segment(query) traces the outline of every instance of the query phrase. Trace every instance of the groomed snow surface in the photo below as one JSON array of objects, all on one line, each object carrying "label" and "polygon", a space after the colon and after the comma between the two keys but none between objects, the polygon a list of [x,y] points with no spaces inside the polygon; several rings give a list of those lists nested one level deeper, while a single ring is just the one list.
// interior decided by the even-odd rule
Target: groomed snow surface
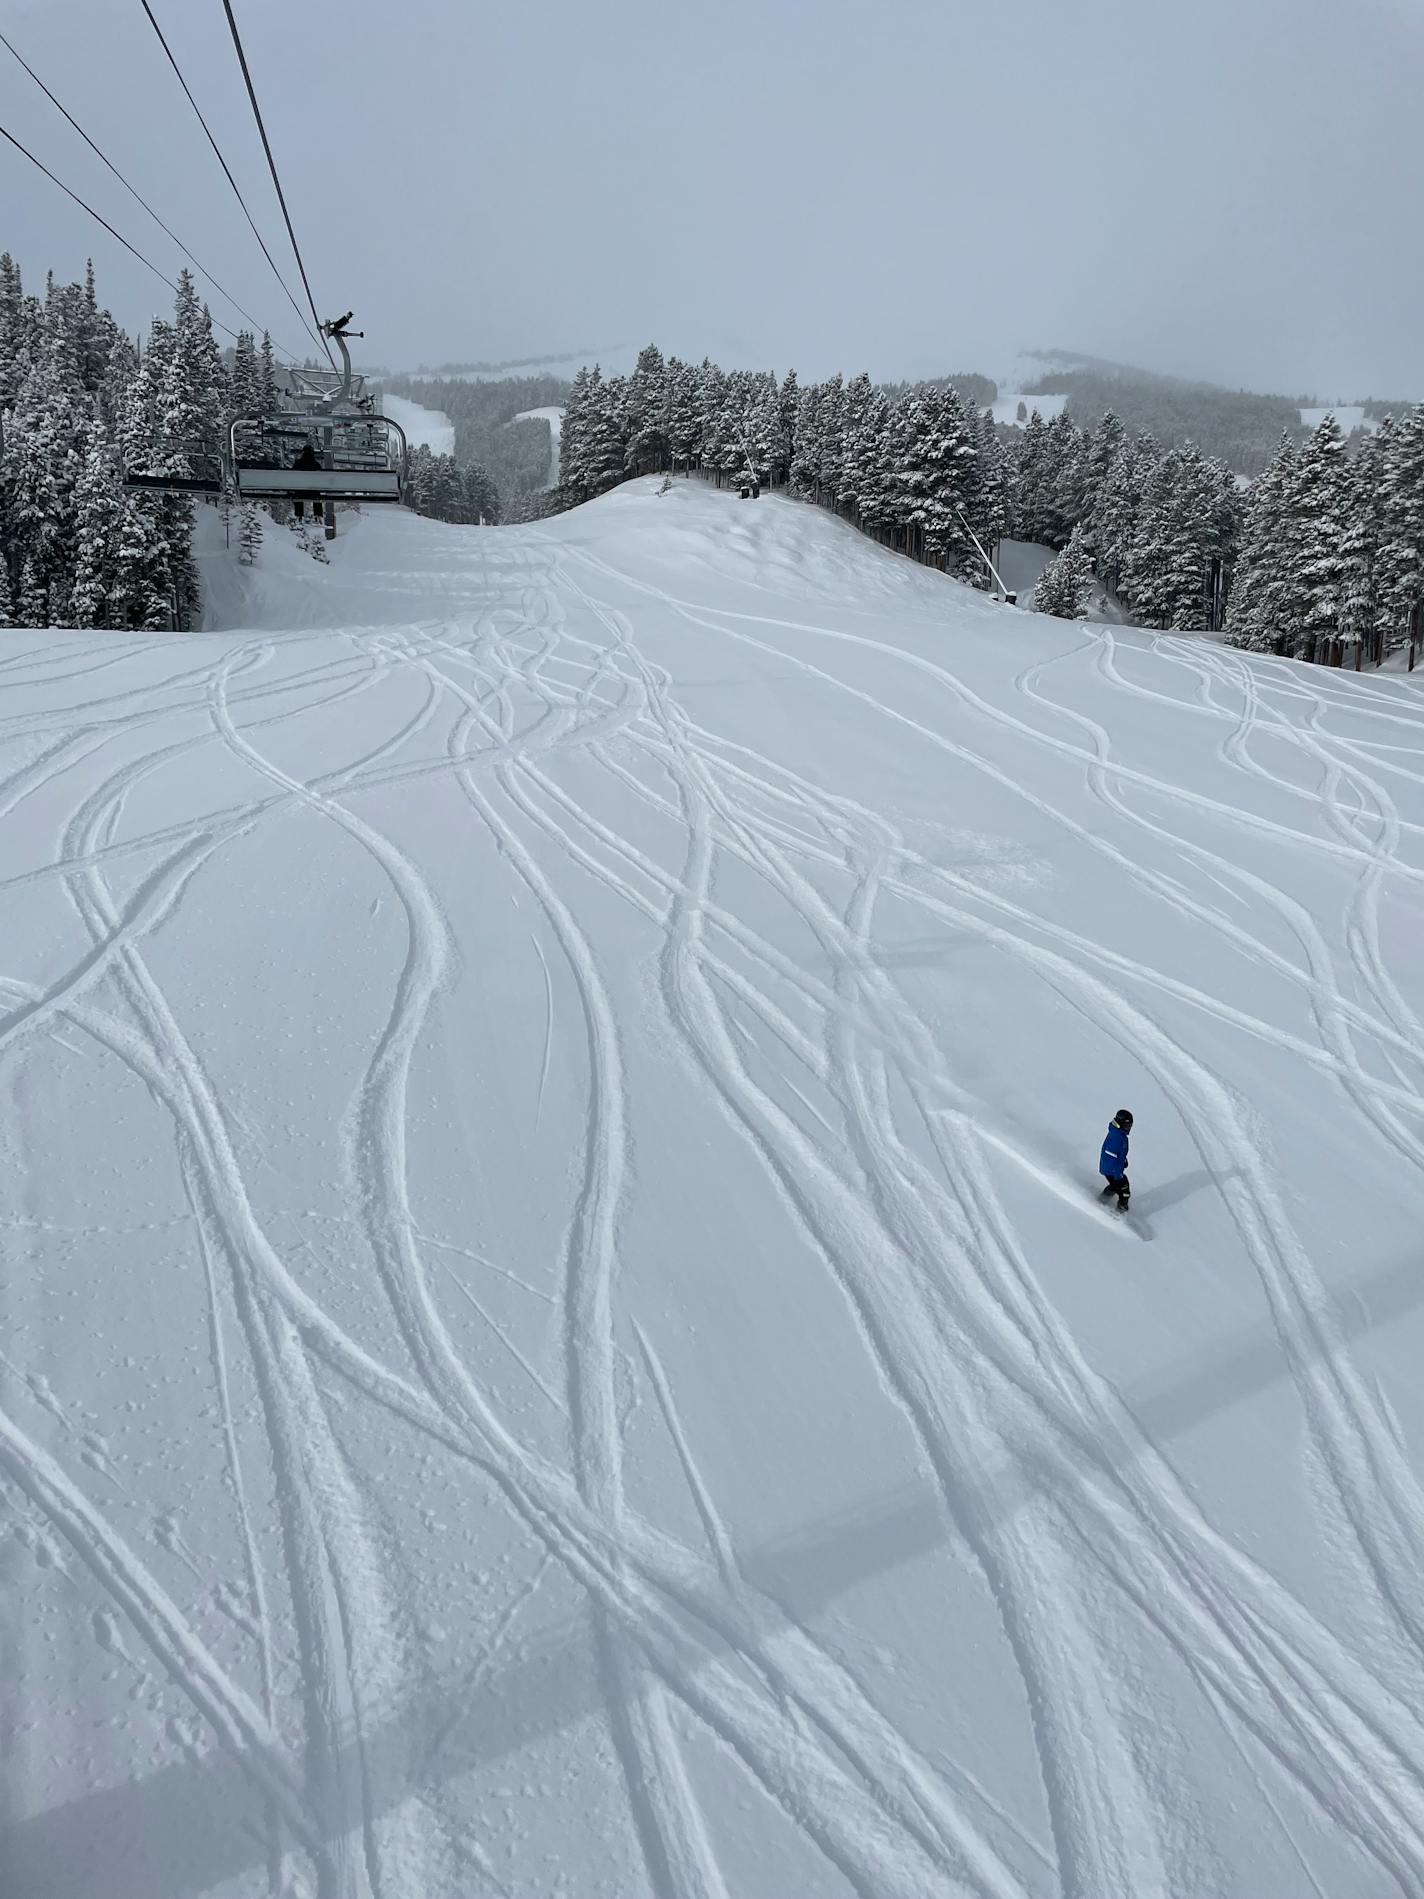
[{"label": "groomed snow surface", "polygon": [[[0,1888],[19,1899],[468,1899],[472,1895],[980,1896],[1401,1895],[1424,1891],[1424,1523],[1420,1211],[1424,1204],[1424,784],[1417,685],[1244,657],[1208,643],[1016,614],[884,552],[812,507],[646,481],[538,527],[483,530],[345,512],[327,569],[274,527],[252,572],[210,548],[211,601],[232,630],[192,636],[0,634],[0,868],[6,928],[0,1052],[0,1537],[5,1799]],[[1134,1110],[1132,1224],[1100,1208],[1094,1167],[1109,1115]]]}]

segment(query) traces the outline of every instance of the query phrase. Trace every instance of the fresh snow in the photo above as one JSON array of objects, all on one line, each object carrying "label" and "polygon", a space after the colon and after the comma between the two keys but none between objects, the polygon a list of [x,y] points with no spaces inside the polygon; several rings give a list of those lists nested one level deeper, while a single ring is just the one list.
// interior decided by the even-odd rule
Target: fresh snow
[{"label": "fresh snow", "polygon": [[521,412],[512,420],[543,420],[549,424],[551,439],[551,458],[545,486],[550,489],[557,485],[559,476],[559,449],[564,406],[550,405],[535,408]]},{"label": "fresh snow", "polygon": [[[0,633],[0,868],[6,920],[0,1115],[0,1600],[5,1778],[0,1888],[25,1899],[519,1895],[1392,1895],[1424,1889],[1424,1404],[1419,1229],[1424,1161],[1424,796],[1418,686],[1009,610],[884,551],[812,506],[645,480],[537,527],[478,531],[390,513],[344,514],[328,568],[274,526],[254,570],[205,545],[212,633]],[[1094,1168],[1109,1115],[1134,1110],[1131,1223],[1101,1209]]]},{"label": "fresh snow", "polygon": [[382,390],[380,398],[382,412],[404,428],[411,450],[425,445],[435,454],[454,454],[455,432],[453,423],[444,412],[432,409]]},{"label": "fresh snow", "polygon": [[[998,545],[994,563],[1006,588],[1015,593],[1020,606],[1032,607],[1034,590],[1045,569],[1055,556],[1055,550],[1043,543],[1023,541],[1005,537]],[[1122,621],[1122,609],[1100,580],[1094,578],[1090,598],[1091,619],[1116,625]]]},{"label": "fresh snow", "polygon": [[1022,426],[1018,414],[1019,403],[1023,403],[1027,417],[1037,410],[1044,421],[1051,421],[1063,411],[1069,399],[1067,393],[1028,393],[1016,389],[1001,390],[997,399],[990,405],[995,423]]},{"label": "fresh snow", "polygon": [[1302,407],[1299,412],[1302,426],[1314,430],[1329,416],[1333,416],[1343,433],[1347,436],[1358,430],[1372,435],[1378,428],[1378,422],[1367,416],[1362,405],[1336,405],[1336,406]]}]

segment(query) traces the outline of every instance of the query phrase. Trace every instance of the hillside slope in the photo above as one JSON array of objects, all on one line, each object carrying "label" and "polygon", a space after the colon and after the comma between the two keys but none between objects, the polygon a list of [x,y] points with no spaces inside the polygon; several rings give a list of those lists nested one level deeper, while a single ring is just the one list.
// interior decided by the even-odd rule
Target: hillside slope
[{"label": "hillside slope", "polygon": [[[0,1033],[0,1641],[7,1689],[0,1887],[31,1899],[457,1895],[1398,1894],[1424,1886],[1424,1672],[1420,1209],[1424,1201],[1424,776],[1416,684],[1315,671],[1194,641],[1019,615],[881,551],[813,508],[642,481],[537,528],[460,530],[395,512],[348,521],[325,569],[274,529],[256,571],[208,555],[218,631],[186,637],[0,633],[0,875],[7,925]],[[1094,1168],[1109,1114],[1135,1111],[1132,1223],[1100,1209]]]}]

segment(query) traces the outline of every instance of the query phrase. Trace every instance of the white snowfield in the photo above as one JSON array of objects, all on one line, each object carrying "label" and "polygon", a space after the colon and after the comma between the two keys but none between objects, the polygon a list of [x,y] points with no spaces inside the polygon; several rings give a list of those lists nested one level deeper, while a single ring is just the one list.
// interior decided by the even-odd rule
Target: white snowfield
[{"label": "white snowfield", "polygon": [[453,454],[455,446],[455,426],[446,414],[382,390],[380,394],[381,412],[398,423],[405,431],[410,449],[426,446],[435,454]]},{"label": "white snowfield", "polygon": [[1314,430],[1328,417],[1333,417],[1346,436],[1360,430],[1369,434],[1377,433],[1379,425],[1375,419],[1366,415],[1363,405],[1334,405],[1336,406],[1302,407],[1299,412],[1302,426]]},{"label": "white snowfield", "polygon": [[[880,550],[813,507],[645,481],[537,527],[478,531],[392,513],[345,516],[327,569],[273,528],[254,572],[207,556],[216,632],[184,637],[0,634],[0,1140],[0,1615],[4,1692],[0,1889],[18,1899],[466,1899],[480,1894],[889,1899],[1418,1894],[1424,1887],[1424,1258],[1424,769],[1418,686],[1013,612]],[[1131,1224],[1098,1203],[1098,1143],[1117,1107],[1134,1110]]]}]

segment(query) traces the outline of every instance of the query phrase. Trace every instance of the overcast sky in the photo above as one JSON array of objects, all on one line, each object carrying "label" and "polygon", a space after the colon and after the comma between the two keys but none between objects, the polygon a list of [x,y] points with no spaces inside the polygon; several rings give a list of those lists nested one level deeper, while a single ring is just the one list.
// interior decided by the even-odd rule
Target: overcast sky
[{"label": "overcast sky", "polygon": [[[1001,376],[1021,346],[1060,346],[1256,388],[1423,397],[1424,0],[722,0],[695,6],[653,0],[236,0],[236,10],[322,315],[354,307],[371,362],[508,359],[657,340],[678,354],[818,374],[864,367],[883,378],[979,368]],[[304,342],[136,0],[0,0],[0,29],[226,288],[294,349]],[[169,295],[8,146],[0,146],[0,237],[38,288],[47,267],[76,276],[92,252],[104,300],[133,328]],[[150,0],[274,253],[299,292],[218,0]],[[0,121],[172,276],[184,260],[0,47]],[[209,285],[214,316],[241,322]]]}]

